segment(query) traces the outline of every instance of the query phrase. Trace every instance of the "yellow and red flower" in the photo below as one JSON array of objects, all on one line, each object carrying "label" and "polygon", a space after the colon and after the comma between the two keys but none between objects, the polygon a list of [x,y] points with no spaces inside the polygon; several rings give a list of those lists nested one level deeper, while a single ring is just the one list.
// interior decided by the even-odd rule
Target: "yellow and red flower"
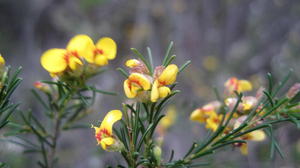
[{"label": "yellow and red flower", "polygon": [[236,91],[239,92],[239,93],[247,91],[251,91],[252,89],[252,84],[247,80],[240,80],[235,77],[232,77],[230,78],[226,81],[224,85],[227,93],[229,94],[233,94],[235,90]]},{"label": "yellow and red flower", "polygon": [[117,140],[113,134],[113,127],[114,123],[122,119],[122,112],[119,110],[113,110],[109,112],[108,112],[101,124],[100,127],[91,126],[95,129],[95,137],[98,143],[104,150],[111,151],[120,151],[122,148],[122,144],[118,139]]},{"label": "yellow and red flower", "polygon": [[116,56],[117,52],[117,46],[114,40],[108,37],[104,37],[100,39],[99,39],[95,46],[93,46],[93,54],[88,54],[83,57],[90,63],[98,66],[102,66],[107,65],[109,60],[113,60]]},{"label": "yellow and red flower", "polygon": [[151,84],[149,79],[144,75],[139,73],[133,73],[124,81],[124,85],[123,85],[125,93],[128,98],[135,98],[140,92],[149,90],[151,88]]},{"label": "yellow and red flower", "polygon": [[89,36],[82,34],[73,37],[69,42],[66,49],[55,48],[47,50],[41,57],[41,64],[52,76],[56,76],[66,71],[76,72],[81,70],[85,59],[89,63],[94,65],[101,66],[108,64],[108,60],[114,59],[116,55],[116,51],[117,47],[115,42],[111,38],[105,37],[100,39],[95,45],[93,41]]},{"label": "yellow and red flower", "polygon": [[151,100],[152,102],[156,102],[159,98],[164,98],[170,94],[171,92],[170,88],[166,86],[173,84],[176,80],[176,79],[178,72],[178,67],[174,64],[170,64],[172,65],[169,65],[163,70],[161,74],[157,75],[158,76],[154,82],[152,86],[151,95]]},{"label": "yellow and red flower", "polygon": [[204,106],[193,111],[190,116],[190,120],[195,121],[197,121],[201,123],[205,123],[208,118],[209,118],[211,114],[216,113],[219,108],[220,108],[221,104],[219,101],[214,101],[212,102],[211,102],[205,105]]}]

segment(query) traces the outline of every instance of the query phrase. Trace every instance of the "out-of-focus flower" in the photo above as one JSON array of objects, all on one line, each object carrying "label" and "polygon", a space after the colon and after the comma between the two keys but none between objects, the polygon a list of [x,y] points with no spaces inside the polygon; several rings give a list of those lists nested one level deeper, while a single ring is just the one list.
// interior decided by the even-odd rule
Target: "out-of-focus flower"
[{"label": "out-of-focus flower", "polygon": [[[264,131],[260,130],[256,130],[254,131],[253,131],[240,137],[241,140],[252,141],[263,141],[266,137]],[[247,143],[236,143],[235,146],[240,148],[240,150],[243,155],[247,155],[248,153],[248,148]],[[245,120],[247,117],[245,116],[241,116],[243,117],[238,118],[235,123],[234,126],[235,129],[239,127]],[[251,126],[254,126],[260,123],[253,123],[255,124]]]},{"label": "out-of-focus flower", "polygon": [[209,117],[206,121],[206,128],[210,129],[214,132],[216,131],[222,120],[223,115],[222,114],[218,114],[214,112],[212,113],[211,113]]},{"label": "out-of-focus flower", "polygon": [[201,123],[207,122],[206,121],[209,117],[211,114],[216,113],[219,108],[220,108],[221,104],[219,101],[215,101],[211,102],[205,105],[204,106],[193,111],[190,116],[190,120],[195,121],[197,121]]},{"label": "out-of-focus flower", "polygon": [[[89,63],[94,64],[98,66],[102,66],[107,65],[109,60],[113,60],[116,56],[117,52],[117,46],[114,40],[108,37],[104,37],[100,39],[99,39],[95,46],[93,48],[93,54],[88,54],[84,55],[84,57]],[[89,45],[88,47],[90,47]]]},{"label": "out-of-focus flower", "polygon": [[109,151],[121,151],[123,147],[123,145],[118,139],[117,140],[113,134],[113,131],[112,131],[114,123],[118,121],[122,118],[122,112],[119,110],[113,110],[109,112],[108,112],[101,124],[100,127],[91,126],[95,129],[95,137],[98,143],[98,145],[100,144],[103,149]]},{"label": "out-of-focus flower", "polygon": [[151,84],[149,80],[145,75],[138,73],[132,73],[124,82],[124,89],[125,93],[128,98],[135,98],[138,94],[140,92],[149,90],[151,88]]},{"label": "out-of-focus flower", "polygon": [[[253,131],[241,137],[242,140],[251,141],[261,141],[265,140],[266,136],[264,132],[261,130],[255,130],[257,131]],[[248,153],[248,147],[247,143],[243,143],[239,144],[236,144],[236,146],[240,148],[240,150],[243,155],[247,155]]]},{"label": "out-of-focus flower", "polygon": [[217,57],[213,56],[206,56],[205,58],[204,56],[203,62],[203,66],[206,70],[214,72],[212,71],[215,71],[217,68],[219,63],[219,59],[218,61]]},{"label": "out-of-focus flower", "polygon": [[249,81],[245,80],[240,80],[235,77],[232,77],[230,78],[226,81],[224,85],[226,90],[226,93],[231,94],[235,93],[233,92],[235,91],[239,92],[239,93],[247,91],[251,91],[252,89],[252,85]]},{"label": "out-of-focus flower", "polygon": [[[244,96],[246,97],[242,97],[242,101],[239,104],[237,108],[238,112],[244,113],[242,112],[248,111],[252,109],[257,105],[258,101],[256,97],[250,96]],[[225,103],[229,108],[230,110],[234,110],[233,109],[236,104],[238,99],[236,98],[227,98],[226,100],[225,98]]]},{"label": "out-of-focus flower", "polygon": [[126,66],[130,68],[130,73],[137,73],[148,74],[149,72],[149,71],[146,66],[142,61],[135,59],[129,59],[131,60],[127,60],[125,64]]},{"label": "out-of-focus flower", "polygon": [[178,71],[178,67],[174,64],[170,64],[172,65],[169,65],[163,70],[161,74],[157,75],[158,76],[155,80],[153,86],[152,84],[151,96],[151,100],[152,102],[156,102],[159,98],[164,98],[170,94],[171,90],[165,85],[170,85],[174,83],[176,80],[177,75]]},{"label": "out-of-focus flower", "polygon": [[296,93],[297,95],[300,90],[300,83],[295,83],[288,91],[286,95],[288,98],[294,98],[292,97],[296,96]]},{"label": "out-of-focus flower", "polygon": [[43,53],[41,57],[41,64],[49,73],[54,74],[60,73],[65,71],[69,69],[69,70],[74,71],[81,67],[83,65],[83,61],[82,58],[84,57],[91,56],[93,55],[93,51],[94,45],[92,40],[86,35],[77,35],[70,40],[66,48],[67,49],[57,49],[59,48],[50,49]]},{"label": "out-of-focus flower", "polygon": [[0,53],[0,67],[3,67],[5,64],[5,60]]},{"label": "out-of-focus flower", "polygon": [[177,114],[175,106],[169,106],[167,109],[167,111],[165,117],[162,118],[158,125],[158,128],[157,129],[160,136],[163,136],[165,134],[166,130],[167,130],[175,123],[177,116]]},{"label": "out-of-focus flower", "polygon": [[[1,79],[5,70],[5,60],[0,53],[0,77]],[[0,88],[2,88],[2,84],[0,84]]]},{"label": "out-of-focus flower", "polygon": [[50,93],[51,91],[50,87],[46,84],[43,83],[39,81],[35,81],[37,82],[34,82],[34,87],[41,91],[45,93]]}]

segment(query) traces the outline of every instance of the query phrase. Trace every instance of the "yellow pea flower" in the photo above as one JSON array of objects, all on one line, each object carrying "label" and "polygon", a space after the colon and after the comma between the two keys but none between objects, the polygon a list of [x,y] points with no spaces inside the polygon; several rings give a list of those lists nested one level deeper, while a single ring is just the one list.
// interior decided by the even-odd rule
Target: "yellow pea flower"
[{"label": "yellow pea flower", "polygon": [[41,64],[46,70],[52,74],[60,73],[63,72],[68,69],[74,71],[76,70],[83,65],[82,58],[88,56],[93,55],[93,51],[94,45],[92,40],[86,35],[77,35],[71,39],[68,44],[66,48],[67,49],[57,49],[59,48],[50,49],[43,53],[41,57]]},{"label": "yellow pea flower", "polygon": [[193,111],[190,116],[190,120],[195,121],[197,121],[201,123],[207,122],[206,121],[210,116],[211,114],[215,114],[218,109],[219,107],[220,109],[221,103],[218,101],[214,101],[212,102],[211,102],[205,105],[204,106]]},{"label": "yellow pea flower", "polygon": [[124,81],[124,85],[123,85],[125,93],[128,98],[135,98],[137,95],[139,91],[146,91],[150,89],[151,85],[151,84],[148,78],[143,75],[139,73],[132,73],[128,78],[128,79]]},{"label": "yellow pea flower", "polygon": [[3,67],[5,64],[5,60],[0,53],[0,67]]},{"label": "yellow pea flower", "polygon": [[218,115],[218,114],[214,112],[212,113],[211,113],[209,117],[206,121],[206,128],[210,129],[214,132],[216,131],[218,127],[221,122],[223,115]]},{"label": "yellow pea flower", "polygon": [[177,114],[175,106],[169,106],[167,109],[167,111],[165,117],[163,117],[159,123],[158,128],[158,132],[162,137],[165,133],[167,129],[168,130],[175,122],[177,117]]},{"label": "yellow pea flower", "polygon": [[[243,140],[258,141],[263,141],[266,137],[265,133],[263,133],[265,132],[261,130],[258,130],[251,132],[247,134],[242,137]],[[243,143],[239,145],[240,149],[240,150],[243,155],[248,155],[248,147],[247,143]]]},{"label": "yellow pea flower", "polygon": [[152,84],[151,96],[151,100],[152,102],[156,102],[159,98],[164,98],[170,94],[171,92],[171,90],[165,85],[170,85],[174,83],[176,80],[176,79],[178,72],[178,68],[175,64],[171,64],[166,67],[154,82],[153,86]]},{"label": "yellow pea flower", "polygon": [[109,112],[108,112],[106,116],[104,118],[100,126],[101,127],[95,127],[93,126],[91,127],[95,129],[95,137],[98,143],[98,145],[100,144],[103,149],[109,151],[120,151],[120,150],[122,147],[121,143],[114,137],[113,132],[113,127],[114,123],[122,119],[122,112],[119,110],[113,110]]},{"label": "yellow pea flower", "polygon": [[116,56],[117,51],[117,47],[116,42],[112,39],[108,37],[104,37],[100,39],[99,39],[93,49],[93,53],[92,55],[90,54],[84,56],[84,57],[89,63],[99,65],[97,66],[102,66],[107,65],[109,60],[113,60]]},{"label": "yellow pea flower", "polygon": [[233,78],[230,78],[226,81],[224,85],[226,89],[226,91],[230,94],[231,94],[235,91],[239,92],[239,93],[247,91],[251,91],[252,89],[252,85],[249,81],[245,80],[240,80],[235,77],[231,77]]},{"label": "yellow pea flower", "polygon": [[127,60],[125,64],[127,67],[132,68],[138,66],[141,62],[139,60],[135,59],[129,59],[131,60]]}]

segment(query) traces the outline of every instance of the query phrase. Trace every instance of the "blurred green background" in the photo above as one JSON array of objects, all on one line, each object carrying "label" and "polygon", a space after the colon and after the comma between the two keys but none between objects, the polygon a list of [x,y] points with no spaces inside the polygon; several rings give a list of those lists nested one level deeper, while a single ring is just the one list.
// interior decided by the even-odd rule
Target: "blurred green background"
[{"label": "blurred green background", "polygon": [[[104,36],[112,37],[118,43],[118,51],[117,58],[110,62],[109,69],[106,73],[92,80],[100,89],[120,92],[119,97],[103,95],[99,95],[92,114],[81,122],[88,123],[95,123],[102,119],[108,110],[121,108],[121,103],[126,100],[122,90],[123,78],[116,70],[117,67],[123,66],[124,62],[133,55],[129,48],[134,47],[146,54],[146,46],[151,47],[155,64],[159,65],[170,41],[174,41],[177,58],[176,62],[179,66],[187,60],[192,60],[191,66],[180,75],[178,88],[183,91],[172,103],[176,104],[179,120],[166,136],[163,155],[168,156],[172,148],[176,151],[175,159],[182,156],[192,142],[205,136],[205,129],[197,123],[192,123],[188,119],[192,110],[215,98],[212,88],[214,86],[222,90],[223,84],[228,77],[235,76],[251,80],[256,88],[265,84],[266,73],[271,72],[277,80],[283,77],[291,67],[295,70],[290,84],[299,80],[300,74],[300,0],[294,0],[0,0],[0,52],[10,65],[14,67],[23,66],[22,76],[24,80],[21,86],[14,95],[14,102],[22,102],[21,109],[32,109],[36,115],[41,116],[41,107],[36,102],[30,92],[34,81],[50,79],[49,75],[40,65],[39,60],[42,52],[50,48],[64,48],[70,38],[77,34],[83,33],[90,35],[95,41]],[[213,163],[210,167],[249,167],[253,168],[262,167],[300,167],[300,132],[293,125],[287,124],[277,130],[277,135],[286,157],[282,160],[278,155],[271,161],[268,156],[269,151],[268,140],[262,143],[250,144],[250,154],[246,157],[241,155],[238,150],[228,149],[217,154],[213,157],[202,159]],[[92,129],[71,130],[62,135],[59,153],[60,163],[58,167],[67,168],[101,168],[107,165],[115,165],[123,162],[118,153],[103,152],[96,144]],[[14,168],[37,167],[36,162],[38,158],[34,154],[24,155],[22,147],[0,141],[0,161],[5,161]],[[1,139],[4,132],[0,132]]]}]

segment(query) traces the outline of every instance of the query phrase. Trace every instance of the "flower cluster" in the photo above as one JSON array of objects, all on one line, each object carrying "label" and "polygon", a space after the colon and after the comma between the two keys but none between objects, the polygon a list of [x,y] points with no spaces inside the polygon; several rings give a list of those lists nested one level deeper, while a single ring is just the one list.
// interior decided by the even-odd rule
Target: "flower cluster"
[{"label": "flower cluster", "polygon": [[73,37],[69,42],[65,49],[56,48],[50,49],[43,53],[41,57],[41,66],[49,72],[52,77],[59,77],[62,81],[74,77],[83,77],[87,78],[94,75],[99,71],[99,67],[103,66],[108,64],[108,61],[114,59],[116,55],[117,50],[117,46],[114,40],[110,38],[106,37],[99,39],[95,45],[91,38],[86,35],[81,34]]},{"label": "flower cluster", "polygon": [[[235,106],[238,102],[238,98],[232,96],[234,92],[240,93],[252,90],[252,85],[249,81],[245,80],[240,80],[234,77],[232,77],[226,81],[224,85],[225,87],[225,91],[226,95],[228,95],[224,102],[216,101],[211,102],[193,111],[190,117],[191,121],[197,121],[206,125],[206,128],[212,130],[214,133],[220,125],[224,114],[225,120],[229,117],[229,113],[225,114],[220,113],[220,109],[223,105],[227,107],[231,112]],[[246,118],[247,114],[254,108],[258,105],[258,102],[262,95],[263,89],[258,89],[256,96],[243,96],[240,103],[238,105],[232,119],[226,128],[224,132],[225,134],[231,131],[239,126]],[[241,140],[252,141],[261,141],[265,139],[265,134],[262,130],[257,130],[240,137]],[[247,154],[247,143],[238,143],[234,146],[240,147],[242,154]],[[254,126],[259,123],[253,123],[253,127]]]},{"label": "flower cluster", "polygon": [[156,102],[160,99],[167,97],[171,93],[171,89],[167,86],[174,84],[178,73],[178,68],[175,64],[171,64],[165,67],[161,66],[156,67],[153,74],[150,74],[150,71],[142,61],[134,59],[126,61],[125,65],[130,68],[130,74],[124,82],[124,89],[125,93],[128,98],[137,98],[144,102],[149,100],[152,102]]}]

